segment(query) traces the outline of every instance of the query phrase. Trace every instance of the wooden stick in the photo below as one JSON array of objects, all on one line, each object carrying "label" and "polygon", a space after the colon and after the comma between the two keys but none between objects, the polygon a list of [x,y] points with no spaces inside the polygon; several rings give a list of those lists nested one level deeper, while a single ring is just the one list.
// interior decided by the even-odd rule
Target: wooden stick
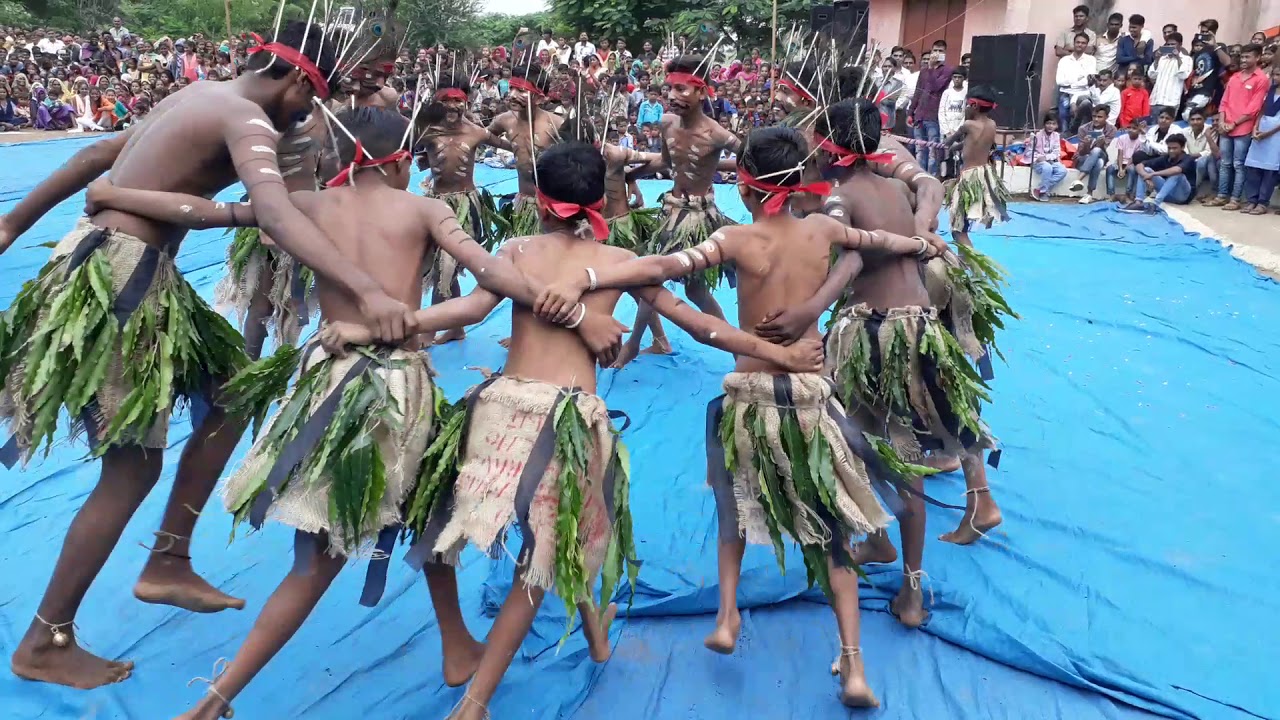
[{"label": "wooden stick", "polygon": [[772,107],[776,97],[776,89],[781,73],[776,74],[776,62],[778,11],[778,0],[773,0],[772,11],[772,34],[770,68],[770,106]]}]

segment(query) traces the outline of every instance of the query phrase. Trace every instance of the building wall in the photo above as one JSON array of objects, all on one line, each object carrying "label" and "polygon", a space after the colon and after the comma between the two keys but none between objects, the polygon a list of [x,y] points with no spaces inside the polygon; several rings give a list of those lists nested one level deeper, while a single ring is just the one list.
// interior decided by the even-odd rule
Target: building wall
[{"label": "building wall", "polygon": [[[963,52],[968,52],[973,36],[1018,33],[1042,33],[1047,36],[1041,98],[1041,112],[1052,107],[1056,97],[1054,79],[1057,59],[1052,48],[1058,34],[1072,25],[1072,8],[1079,4],[1110,6],[1127,17],[1135,13],[1145,16],[1148,29],[1158,37],[1162,26],[1169,23],[1177,24],[1188,46],[1199,22],[1212,16],[1220,23],[1219,40],[1230,43],[1245,42],[1254,31],[1280,25],[1280,0],[1218,0],[1209,4],[1203,0],[1123,0],[1083,3],[1078,0],[968,0],[963,22]],[[888,46],[913,42],[919,38],[903,37],[903,2],[922,3],[930,0],[871,0],[870,38]]]}]

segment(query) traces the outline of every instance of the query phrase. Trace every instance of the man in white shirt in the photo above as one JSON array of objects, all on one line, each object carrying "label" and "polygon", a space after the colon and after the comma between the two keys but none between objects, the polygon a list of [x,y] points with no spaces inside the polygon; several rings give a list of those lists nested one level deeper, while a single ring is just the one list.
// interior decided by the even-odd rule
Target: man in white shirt
[{"label": "man in white shirt", "polygon": [[56,55],[65,49],[65,43],[57,37],[55,33],[50,33],[49,36],[39,40],[36,44],[37,49],[42,53],[52,55]]},{"label": "man in white shirt", "polygon": [[1113,126],[1117,124],[1122,102],[1120,89],[1115,85],[1112,71],[1103,69],[1098,72],[1095,85],[1089,89],[1089,103],[1092,108],[1106,106],[1109,110],[1108,122]]},{"label": "man in white shirt", "polygon": [[113,17],[113,26],[108,30],[118,45],[122,41],[124,37],[129,35],[130,33],[128,29],[122,25],[121,17]]},{"label": "man in white shirt", "polygon": [[559,51],[559,46],[552,38],[552,32],[549,30],[544,30],[543,34],[536,47],[536,52],[539,57],[543,51],[547,51],[549,55],[557,55]]},{"label": "man in white shirt", "polygon": [[1193,64],[1191,57],[1183,53],[1182,46],[1183,39],[1180,33],[1174,32],[1169,35],[1165,44],[1156,50],[1155,59],[1148,71],[1148,75],[1153,81],[1150,100],[1152,112],[1158,115],[1162,109],[1169,108],[1176,112],[1181,103],[1186,79],[1191,75]]},{"label": "man in white shirt", "polygon": [[1194,188],[1198,190],[1202,183],[1207,183],[1209,191],[1205,198],[1213,198],[1216,194],[1219,165],[1219,151],[1215,129],[1206,126],[1206,118],[1204,110],[1200,108],[1192,108],[1188,114],[1189,127],[1185,135],[1187,142],[1186,152],[1196,159],[1196,175]]},{"label": "man in white shirt", "polygon": [[1095,43],[1096,48],[1095,55],[1099,71],[1110,71],[1114,74],[1116,70],[1118,46],[1124,23],[1124,16],[1120,13],[1114,13],[1108,18],[1107,29],[1104,33],[1097,36]]},{"label": "man in white shirt", "polygon": [[574,45],[574,59],[581,63],[585,63],[587,57],[596,53],[596,46],[589,41],[589,37],[586,32],[582,32],[579,37],[579,41]]},{"label": "man in white shirt", "polygon": [[1082,99],[1087,101],[1088,97],[1090,77],[1097,74],[1097,65],[1095,57],[1086,53],[1091,41],[1088,33],[1080,32],[1075,35],[1073,51],[1068,55],[1059,58],[1056,73],[1056,82],[1059,93],[1059,116],[1064,136],[1072,133],[1079,123],[1075,122],[1076,111]]},{"label": "man in white shirt", "polygon": [[961,67],[957,67],[952,71],[951,84],[943,91],[939,104],[939,123],[940,137],[945,138],[949,137],[958,130],[965,120],[968,88],[967,81],[967,71]]}]

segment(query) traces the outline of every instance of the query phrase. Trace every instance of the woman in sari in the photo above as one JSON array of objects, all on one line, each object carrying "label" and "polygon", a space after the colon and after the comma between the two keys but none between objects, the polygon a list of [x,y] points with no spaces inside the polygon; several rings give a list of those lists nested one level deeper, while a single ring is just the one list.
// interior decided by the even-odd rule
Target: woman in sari
[{"label": "woman in sari", "polygon": [[19,130],[29,125],[29,119],[19,112],[18,106],[11,97],[8,83],[0,83],[0,132]]},{"label": "woman in sari", "polygon": [[30,114],[33,126],[37,129],[46,130],[68,130],[74,123],[73,111],[70,106],[58,100],[51,98],[43,85],[38,83],[32,86],[30,106]]},{"label": "woman in sari", "polygon": [[30,117],[29,109],[31,97],[31,90],[28,76],[24,73],[16,73],[13,78],[12,89],[12,98],[19,107],[21,113]]}]

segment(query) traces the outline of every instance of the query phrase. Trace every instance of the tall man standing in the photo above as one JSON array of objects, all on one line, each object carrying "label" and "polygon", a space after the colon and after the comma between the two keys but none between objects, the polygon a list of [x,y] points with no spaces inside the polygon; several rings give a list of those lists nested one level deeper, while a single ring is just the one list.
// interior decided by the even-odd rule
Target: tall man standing
[{"label": "tall man standing", "polygon": [[[932,50],[925,60],[925,67],[920,71],[912,104],[911,126],[915,140],[936,143],[941,140],[938,115],[941,96],[951,82],[953,69],[946,64],[947,43],[942,39],[933,43]],[[922,164],[929,173],[936,175],[942,154],[942,150],[929,146],[917,146],[915,155],[923,160]]]}]

